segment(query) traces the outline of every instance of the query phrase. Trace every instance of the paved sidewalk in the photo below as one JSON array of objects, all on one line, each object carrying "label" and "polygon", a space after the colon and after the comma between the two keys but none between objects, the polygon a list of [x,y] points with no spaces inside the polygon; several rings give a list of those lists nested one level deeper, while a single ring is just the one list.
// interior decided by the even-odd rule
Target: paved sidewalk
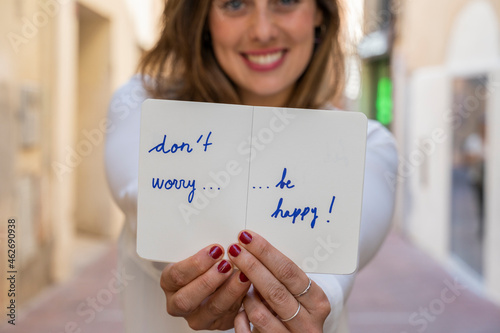
[{"label": "paved sidewalk", "polygon": [[[33,333],[124,333],[122,322],[123,318],[121,310],[119,295],[111,293],[109,283],[115,279],[117,255],[116,246],[109,244],[99,257],[85,267],[80,269],[74,278],[66,283],[52,287],[38,296],[26,307],[19,310],[16,326],[0,326],[0,332]],[[104,302],[103,306],[95,301],[98,297]],[[85,251],[83,255],[87,256],[89,251]]]},{"label": "paved sidewalk", "polygon": [[[500,333],[500,309],[466,289],[432,260],[420,251],[410,245],[397,233],[393,232],[376,257],[366,269],[358,275],[357,281],[349,302],[351,333],[411,333],[415,332],[442,333]],[[17,326],[0,326],[0,332],[53,333],[79,332],[84,333],[124,333],[118,296],[110,291],[110,283],[114,278],[113,272],[116,265],[116,247],[110,246],[98,260],[85,268],[72,280],[65,284],[52,288],[37,298],[28,308],[20,309]],[[92,305],[92,300],[98,298],[108,303],[100,307],[101,303]]]},{"label": "paved sidewalk", "polygon": [[449,274],[432,259],[403,239],[399,234],[392,232],[377,255],[365,270],[360,272],[348,303],[350,314],[351,333],[500,333],[500,308],[471,291],[475,287],[458,278]]}]

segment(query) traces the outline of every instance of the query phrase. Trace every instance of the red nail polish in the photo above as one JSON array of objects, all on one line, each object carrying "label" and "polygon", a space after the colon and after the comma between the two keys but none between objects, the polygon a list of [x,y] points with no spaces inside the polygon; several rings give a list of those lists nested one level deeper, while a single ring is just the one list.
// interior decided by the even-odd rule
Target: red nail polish
[{"label": "red nail polish", "polygon": [[224,274],[230,271],[231,270],[231,266],[229,262],[225,260],[224,260],[220,262],[218,266],[218,270],[219,272]]},{"label": "red nail polish", "polygon": [[229,254],[230,252],[231,256],[236,257],[241,253],[241,249],[238,245],[234,244],[229,248]]},{"label": "red nail polish", "polygon": [[252,240],[253,238],[251,234],[245,231],[244,231],[240,234],[239,239],[243,244],[249,244]]},{"label": "red nail polish", "polygon": [[240,272],[239,278],[242,283],[245,283],[249,281],[248,277],[242,272]]},{"label": "red nail polish", "polygon": [[219,246],[215,246],[210,249],[209,254],[213,259],[219,259],[223,252],[221,248]]}]

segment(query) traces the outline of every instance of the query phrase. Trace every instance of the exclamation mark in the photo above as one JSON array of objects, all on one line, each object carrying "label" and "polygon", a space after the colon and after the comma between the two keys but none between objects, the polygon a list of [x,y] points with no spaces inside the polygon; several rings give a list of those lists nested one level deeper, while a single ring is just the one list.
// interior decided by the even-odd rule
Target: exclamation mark
[{"label": "exclamation mark", "polygon": [[[330,207],[329,212],[331,215],[333,207],[336,197],[334,196],[333,196]],[[329,221],[331,220],[327,220],[327,223],[331,222]]]}]

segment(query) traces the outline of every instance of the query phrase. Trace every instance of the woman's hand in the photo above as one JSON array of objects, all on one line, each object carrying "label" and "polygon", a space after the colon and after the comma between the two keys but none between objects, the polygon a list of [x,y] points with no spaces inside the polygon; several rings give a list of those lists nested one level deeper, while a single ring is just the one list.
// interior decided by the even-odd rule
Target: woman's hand
[{"label": "woman's hand", "polygon": [[250,333],[250,321],[258,331],[263,333],[268,332],[278,333],[283,332],[323,332],[323,324],[331,310],[329,301],[322,289],[314,282],[296,265],[288,258],[276,249],[262,237],[254,232],[244,231],[239,236],[240,244],[234,244],[230,246],[228,251],[232,262],[249,278],[253,285],[255,290],[248,293],[243,302],[245,310],[240,312],[236,318],[234,326],[237,333]]},{"label": "woman's hand", "polygon": [[247,278],[240,272],[233,273],[233,267],[227,260],[220,261],[224,255],[223,248],[219,245],[213,245],[205,248],[193,256],[183,261],[169,265],[162,272],[160,284],[165,293],[167,301],[167,311],[170,315],[185,318],[192,329],[199,330],[205,329],[212,330],[226,330],[234,327],[234,320],[239,310],[250,285]]}]

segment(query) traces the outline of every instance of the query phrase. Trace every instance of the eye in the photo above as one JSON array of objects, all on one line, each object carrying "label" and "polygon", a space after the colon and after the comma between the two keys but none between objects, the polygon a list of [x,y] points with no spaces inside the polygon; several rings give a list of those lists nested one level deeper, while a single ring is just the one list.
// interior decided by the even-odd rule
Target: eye
[{"label": "eye", "polygon": [[277,10],[284,11],[288,11],[293,10],[300,1],[301,0],[275,0],[274,3],[274,5]]},{"label": "eye", "polygon": [[298,3],[300,1],[298,0],[278,0],[276,1],[278,5],[283,6],[291,6]]},{"label": "eye", "polygon": [[240,10],[244,8],[244,1],[240,0],[227,0],[229,1],[224,1],[222,5],[222,8],[230,11],[236,11]]}]

